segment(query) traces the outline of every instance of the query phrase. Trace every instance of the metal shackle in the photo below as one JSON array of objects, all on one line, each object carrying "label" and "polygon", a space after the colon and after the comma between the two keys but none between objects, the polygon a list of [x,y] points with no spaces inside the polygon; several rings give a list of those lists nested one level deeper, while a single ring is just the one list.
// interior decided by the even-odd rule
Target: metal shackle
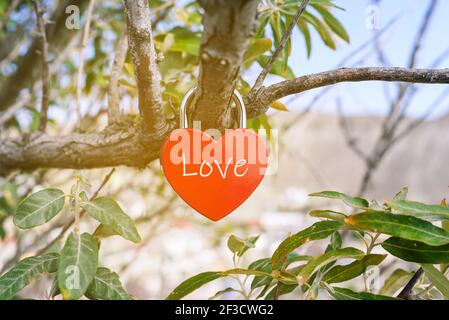
[{"label": "metal shackle", "polygon": [[[193,87],[188,90],[183,99],[181,103],[180,112],[180,128],[188,128],[188,121],[186,111],[189,104],[191,103],[194,96],[193,94],[198,87]],[[242,97],[238,91],[234,90],[232,98],[238,109],[239,124],[239,128],[246,128],[246,111],[244,103]]]}]

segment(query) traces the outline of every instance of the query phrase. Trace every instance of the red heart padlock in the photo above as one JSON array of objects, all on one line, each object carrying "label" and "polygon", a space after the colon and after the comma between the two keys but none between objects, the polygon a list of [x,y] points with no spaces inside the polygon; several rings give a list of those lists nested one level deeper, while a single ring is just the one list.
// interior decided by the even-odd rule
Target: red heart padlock
[{"label": "red heart padlock", "polygon": [[[181,109],[181,126],[184,128],[173,131],[167,139],[163,146],[161,156],[161,162],[164,173],[168,181],[178,195],[195,210],[212,220],[217,221],[228,215],[238,207],[252,194],[263,178],[267,167],[268,157],[266,144],[254,131],[242,128],[227,131],[217,140],[198,129],[186,128],[185,108],[194,89],[193,87],[186,96]],[[243,101],[236,91],[233,96],[239,106],[240,124],[243,128],[245,119]]]}]

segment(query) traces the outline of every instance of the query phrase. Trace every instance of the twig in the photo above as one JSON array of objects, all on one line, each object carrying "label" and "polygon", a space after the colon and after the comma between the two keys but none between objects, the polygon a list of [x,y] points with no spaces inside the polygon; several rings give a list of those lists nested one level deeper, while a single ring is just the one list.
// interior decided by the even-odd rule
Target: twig
[{"label": "twig", "polygon": [[277,48],[275,50],[270,59],[264,67],[258,77],[251,91],[250,95],[255,93],[261,88],[266,77],[270,71],[274,63],[278,58],[291,36],[293,31],[297,24],[302,14],[305,10],[310,0],[303,0],[300,6],[292,20],[288,28],[282,37]]},{"label": "twig", "polygon": [[351,129],[350,131],[349,125],[343,113],[341,98],[339,96],[337,99],[337,109],[339,116],[340,122],[339,120],[340,126],[344,134],[345,139],[348,146],[354,153],[362,159],[366,159],[367,157],[363,150],[359,148],[356,138],[351,134]]},{"label": "twig", "polygon": [[432,0],[425,14],[423,21],[420,28],[418,32],[418,35],[416,39],[414,44],[414,48],[411,55],[409,59],[408,68],[412,68],[416,65],[417,57],[418,54],[421,47],[422,42],[427,32],[429,25],[437,4],[439,0]]},{"label": "twig", "polygon": [[[0,126],[1,126],[13,117],[16,113],[19,110],[32,100],[33,96],[30,92],[36,92],[41,90],[41,82],[37,81],[33,85],[29,94],[24,95],[6,110],[0,114]],[[69,43],[60,55],[54,60],[50,66],[49,71],[49,76],[51,77],[55,75],[61,65],[70,53],[73,48],[79,40],[79,37],[75,36]]]},{"label": "twig", "polygon": [[342,68],[303,76],[293,79],[280,82],[260,89],[257,95],[253,100],[247,101],[247,107],[248,117],[251,118],[255,113],[259,114],[266,111],[266,106],[275,101],[281,98],[289,95],[296,94],[313,89],[345,82],[379,81],[394,82],[423,83],[449,83],[449,69],[414,69],[391,67],[361,67],[359,68]]},{"label": "twig", "polygon": [[[44,253],[57,242],[63,237],[66,232],[75,222],[75,218],[72,218],[62,229],[58,235],[44,247],[41,249],[37,251],[36,255],[40,255]],[[97,197],[99,193],[108,182],[115,171],[115,168],[114,168],[110,170],[110,171],[104,178],[101,184],[94,193],[89,199],[89,201],[91,201]],[[79,215],[80,219],[84,214],[86,210],[82,209]]]},{"label": "twig", "polygon": [[48,44],[46,36],[45,24],[44,11],[42,4],[40,0],[34,0],[33,2],[37,18],[38,29],[38,33],[41,40],[41,51],[42,81],[42,92],[41,109],[40,116],[39,131],[44,132],[46,128],[47,124],[47,116],[49,104],[49,88],[50,84],[49,73],[48,50]]},{"label": "twig", "polygon": [[413,289],[420,279],[424,272],[422,268],[419,268],[413,276],[400,293],[399,293],[397,297],[403,299],[408,300],[412,300],[412,295]]},{"label": "twig", "polygon": [[111,69],[110,78],[108,89],[108,119],[109,125],[118,122],[120,117],[120,113],[119,102],[120,102],[119,87],[120,73],[123,67],[126,57],[128,49],[128,40],[125,31],[120,38],[117,47],[116,51],[116,55]]},{"label": "twig", "polygon": [[9,6],[4,13],[1,21],[0,22],[0,30],[3,30],[6,26],[8,22],[10,16],[22,1],[23,0],[13,0],[11,4]]},{"label": "twig", "polygon": [[[340,62],[336,67],[337,68],[342,67],[348,63],[352,58],[365,49],[374,41],[378,40],[380,37],[382,35],[393,26],[398,19],[399,19],[400,15],[398,15],[393,18],[380,30],[374,36],[343,58]],[[303,118],[307,113],[309,113],[316,104],[319,101],[328,93],[332,90],[332,87],[329,87],[322,90],[316,95],[314,97],[307,107],[297,115],[293,117],[293,119],[281,128],[285,131],[287,131],[294,126],[293,125]],[[352,66],[356,66],[357,64],[352,64]]]},{"label": "twig", "polygon": [[77,115],[78,125],[80,128],[81,120],[81,105],[82,87],[81,89],[82,83],[82,79],[84,68],[84,55],[88,40],[92,18],[93,8],[94,8],[95,0],[89,0],[89,3],[87,11],[87,15],[82,39],[81,40],[81,44],[79,54],[79,64],[77,76],[76,93],[76,109]]}]

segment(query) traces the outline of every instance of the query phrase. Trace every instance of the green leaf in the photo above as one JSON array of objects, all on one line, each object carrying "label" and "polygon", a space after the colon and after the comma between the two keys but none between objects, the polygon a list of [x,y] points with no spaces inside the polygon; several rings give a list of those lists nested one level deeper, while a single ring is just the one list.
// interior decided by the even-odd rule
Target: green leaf
[{"label": "green leaf", "polygon": [[117,202],[112,199],[105,197],[99,197],[92,201],[83,204],[82,206],[89,215],[124,238],[135,243],[141,241],[141,238],[132,219],[123,211]]},{"label": "green leaf", "polygon": [[396,298],[382,295],[378,295],[366,292],[355,292],[349,289],[336,287],[328,288],[329,295],[330,294],[334,299],[339,300],[401,300]]},{"label": "green leaf", "polygon": [[273,254],[272,259],[272,264],[273,268],[286,256],[291,252],[309,241],[318,240],[326,238],[339,229],[343,226],[343,223],[336,221],[322,221],[316,223],[308,228],[296,234],[289,237],[282,242],[278,247]]},{"label": "green leaf", "polygon": [[[271,275],[272,269],[272,258],[266,258],[260,259],[255,261],[248,266],[248,269],[253,270],[261,271],[266,273],[271,276],[255,276],[251,284],[251,288],[253,289],[264,286],[269,285],[273,280]],[[297,254],[292,253],[288,255],[286,267],[291,264],[295,262],[305,261],[309,261],[313,258],[310,256],[297,255]],[[281,269],[281,263],[277,264],[276,269]]]},{"label": "green leaf", "polygon": [[433,265],[429,264],[422,264],[421,266],[423,269],[426,275],[432,284],[441,292],[445,299],[445,300],[449,300],[449,281],[446,277],[446,276],[436,269]]},{"label": "green leaf", "polygon": [[213,300],[227,293],[232,292],[239,292],[239,291],[231,287],[227,287],[229,288],[226,288],[217,292],[211,297],[207,300]]},{"label": "green leaf", "polygon": [[384,295],[394,295],[399,289],[403,288],[413,275],[413,273],[411,272],[406,271],[402,269],[396,269],[387,279],[384,283],[382,287],[379,292],[379,294]]},{"label": "green leaf", "polygon": [[245,269],[237,268],[224,271],[210,271],[201,273],[194,276],[184,281],[173,290],[165,300],[178,300],[182,298],[208,283],[219,278],[224,277],[231,275],[245,275],[262,276],[264,277],[272,275],[261,271]]},{"label": "green leaf", "polygon": [[251,39],[248,46],[244,56],[244,63],[247,64],[252,62],[257,58],[263,54],[271,49],[272,45],[272,40],[268,38],[257,38],[255,39]]},{"label": "green leaf", "polygon": [[390,200],[392,201],[387,201],[387,205],[393,210],[393,213],[397,213],[414,216],[421,218],[435,220],[439,220],[444,219],[449,220],[449,209],[439,205],[429,205],[418,202],[403,200]]},{"label": "green leaf", "polygon": [[165,43],[164,45],[166,50],[177,52],[186,52],[194,56],[198,56],[201,42],[201,37],[199,33],[193,32],[188,29],[180,27],[175,27],[168,33],[166,37],[172,38]]},{"label": "green leaf", "polygon": [[300,19],[297,24],[298,27],[304,37],[307,53],[307,57],[310,58],[311,54],[312,47],[311,36],[310,30],[307,23],[303,20]]},{"label": "green leaf", "polygon": [[330,48],[334,50],[336,49],[336,45],[335,42],[332,37],[329,27],[320,20],[311,14],[307,12],[304,12],[301,17],[301,19],[303,19],[312,25],[318,33],[325,44]]},{"label": "green leaf", "polygon": [[336,266],[331,269],[323,276],[322,281],[329,283],[338,283],[347,281],[355,278],[363,274],[367,268],[367,267],[379,264],[385,259],[386,255],[374,254],[364,256],[362,260],[357,260],[349,264],[345,265],[340,265]]},{"label": "green leaf", "polygon": [[403,187],[395,196],[393,199],[394,200],[398,200],[398,201],[402,200],[406,200],[408,195],[408,187]]},{"label": "green leaf", "polygon": [[282,103],[279,101],[275,101],[271,103],[270,106],[272,108],[279,111],[287,112],[289,111],[287,107]]},{"label": "green leaf", "polygon": [[0,300],[12,299],[15,295],[28,285],[33,278],[44,273],[52,273],[56,272],[58,264],[59,256],[57,253],[50,253],[45,255],[26,258],[22,260],[0,278]]},{"label": "green leaf", "polygon": [[16,184],[8,181],[6,182],[5,182],[2,189],[3,193],[3,198],[7,206],[11,208],[15,208],[18,204],[20,200],[20,198],[18,194],[18,188]]},{"label": "green leaf", "polygon": [[98,262],[98,247],[93,237],[89,233],[84,233],[80,235],[77,233],[71,233],[61,251],[57,277],[58,277],[58,285],[64,299],[69,300],[75,300],[80,298],[86,291],[96,274]]},{"label": "green leaf", "polygon": [[231,235],[228,240],[227,244],[230,251],[234,253],[238,256],[241,257],[248,249],[253,248],[255,247],[255,243],[256,243],[259,237],[259,235],[257,236],[251,237],[247,239],[242,239],[234,235]]},{"label": "green leaf", "polygon": [[262,271],[246,269],[238,268],[234,268],[236,269],[232,269],[225,271],[220,272],[218,273],[222,276],[237,275],[245,275],[264,276],[271,276],[271,274]]},{"label": "green leaf", "polygon": [[50,189],[45,189],[32,194],[27,197],[20,202],[13,217],[14,224],[20,228],[26,229],[41,225],[47,222],[56,216],[64,207],[65,197],[64,193],[60,189],[48,188]]},{"label": "green leaf", "polygon": [[365,212],[350,216],[345,220],[347,224],[360,229],[364,229],[386,234],[410,240],[415,240],[434,246],[444,245],[449,243],[449,232],[435,226],[431,223],[411,216],[390,214],[377,212]]},{"label": "green leaf", "polygon": [[345,214],[331,210],[314,210],[309,213],[310,216],[315,217],[328,219],[337,221],[344,222],[345,218],[347,218],[347,216]]},{"label": "green leaf", "polygon": [[349,258],[358,260],[363,258],[364,254],[362,251],[354,248],[345,248],[341,249],[338,249],[326,252],[322,255],[315,258],[305,265],[305,266],[298,275],[297,280],[300,285],[307,283],[311,276],[321,268],[330,263],[339,259],[344,258]]},{"label": "green leaf", "polygon": [[[293,285],[281,285],[279,295],[280,296],[293,292],[298,286],[299,285],[295,284]],[[277,286],[275,286],[275,287],[271,289],[265,297],[264,300],[274,300],[275,294],[276,296]]]},{"label": "green leaf", "polygon": [[218,272],[210,271],[208,272],[204,272],[194,276],[184,281],[175,288],[169,295],[165,300],[179,300],[206,284],[223,276]]},{"label": "green leaf", "polygon": [[117,273],[113,272],[107,268],[99,267],[95,275],[93,280],[90,284],[86,292],[87,297],[92,300],[131,300],[131,297],[122,286],[119,277]]},{"label": "green leaf", "polygon": [[312,4],[312,5],[320,14],[324,20],[325,22],[335,34],[339,36],[340,38],[349,43],[350,41],[349,35],[343,26],[331,13],[321,6],[320,5]]},{"label": "green leaf", "polygon": [[93,236],[95,239],[106,238],[113,236],[118,235],[117,232],[102,224],[100,224],[96,229],[94,232]]},{"label": "green leaf", "polygon": [[[269,73],[272,74],[276,75],[288,80],[295,78],[295,74],[291,68],[287,66],[284,66],[282,61],[278,60],[276,60],[273,64],[271,69]],[[271,58],[265,55],[258,58],[257,57],[257,61],[262,68],[264,68],[268,61]]]},{"label": "green leaf", "polygon": [[321,197],[333,199],[337,199],[341,200],[346,204],[354,208],[360,209],[364,209],[369,208],[369,202],[365,199],[358,197],[353,197],[339,192],[331,191],[321,191],[323,192],[313,193],[308,196],[319,197]]},{"label": "green leaf", "polygon": [[330,248],[334,250],[337,249],[341,248],[343,243],[342,237],[338,231],[335,231],[331,236]]},{"label": "green leaf", "polygon": [[[272,270],[271,265],[271,258],[266,258],[258,260],[257,260],[252,263],[248,266],[248,269],[253,270],[261,271],[266,273],[271,274]],[[251,289],[253,289],[264,286],[269,285],[272,281],[272,277],[257,276],[256,275],[251,283]]]},{"label": "green leaf", "polygon": [[430,246],[421,242],[403,239],[395,237],[391,237],[382,243],[382,247],[388,252],[394,256],[406,261],[420,263],[429,263],[433,264],[442,263],[449,263],[449,245],[437,246]]}]

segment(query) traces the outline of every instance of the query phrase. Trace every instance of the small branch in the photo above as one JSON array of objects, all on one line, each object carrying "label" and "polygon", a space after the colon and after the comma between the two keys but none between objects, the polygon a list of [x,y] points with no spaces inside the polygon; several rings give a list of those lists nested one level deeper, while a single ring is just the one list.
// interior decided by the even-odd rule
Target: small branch
[{"label": "small branch", "polygon": [[432,0],[424,16],[423,21],[417,35],[409,60],[408,64],[408,68],[414,68],[416,65],[417,60],[417,56],[421,47],[422,42],[427,32],[432,17],[435,11],[436,6],[438,2],[438,0]]},{"label": "small branch", "polygon": [[76,95],[76,108],[78,123],[79,128],[81,124],[81,107],[82,85],[82,79],[84,68],[84,55],[88,40],[89,36],[92,17],[95,0],[89,0],[89,3],[87,11],[87,15],[82,39],[81,38],[81,43],[79,55],[79,64],[77,76]]},{"label": "small branch", "polygon": [[163,108],[162,91],[160,83],[161,77],[157,64],[157,58],[152,34],[151,21],[151,13],[147,0],[124,0],[127,22],[129,47],[132,57],[137,82],[139,105],[139,110],[143,120],[143,126],[147,132],[154,133],[166,132],[168,129],[168,125],[164,115]]},{"label": "small branch", "polygon": [[[51,241],[45,246],[41,249],[37,251],[36,256],[43,254],[57,242],[62,239],[64,235],[71,226],[76,222],[76,218],[72,218],[62,229],[58,235]],[[115,171],[115,168],[114,168],[110,170],[110,171],[104,178],[102,182],[95,192],[94,193],[89,199],[89,201],[91,201],[95,199],[103,188],[109,181],[111,177]],[[85,214],[85,210],[84,209],[82,209],[79,215],[79,219],[80,218]]]},{"label": "small branch", "polygon": [[49,92],[50,82],[49,73],[48,50],[48,44],[46,34],[45,24],[44,11],[42,4],[40,0],[34,0],[33,2],[36,14],[37,19],[38,31],[41,43],[41,57],[42,79],[42,92],[41,109],[40,116],[39,131],[44,132],[46,128],[47,124],[47,116],[49,104]]},{"label": "small branch", "polygon": [[282,37],[280,41],[278,46],[268,62],[264,67],[257,79],[251,91],[250,95],[256,92],[261,88],[266,77],[270,71],[274,63],[278,59],[284,48],[291,36],[293,31],[297,24],[302,14],[305,10],[310,0],[303,0],[300,6],[292,20],[288,28]]},{"label": "small branch", "polygon": [[[14,72],[2,81],[0,88],[0,111],[4,111],[14,104],[21,91],[25,88],[32,87],[35,82],[40,76],[35,69],[40,60],[38,52],[41,45],[38,37],[31,40],[31,43],[26,45],[28,49],[26,53],[21,55],[14,61],[16,68]],[[64,0],[60,1],[51,1],[51,3],[57,3],[57,4],[48,20],[53,23],[47,25],[47,39],[53,52],[58,52],[64,48],[67,42],[78,33],[65,27],[67,16],[65,12],[68,5],[75,5],[79,7],[80,11],[84,10],[87,0]]]},{"label": "small branch", "polygon": [[[42,81],[36,81],[28,93],[28,94],[23,95],[12,105],[5,111],[0,113],[0,127],[12,118],[16,113],[16,112],[22,108],[31,101],[33,97],[32,93],[41,90]],[[51,64],[49,70],[49,76],[52,77],[58,72],[59,68],[64,61],[71,52],[74,47],[75,47],[79,40],[79,36],[74,36],[63,51]]]},{"label": "small branch", "polygon": [[350,131],[349,125],[345,116],[343,113],[342,105],[340,97],[337,100],[337,109],[339,116],[340,121],[339,122],[344,135],[344,137],[349,148],[359,157],[363,160],[366,160],[367,158],[366,154],[364,152],[359,146],[355,137],[351,134],[351,129]]},{"label": "small branch", "polygon": [[274,101],[286,96],[299,93],[313,89],[344,82],[380,81],[397,82],[439,84],[449,84],[449,69],[443,69],[439,70],[431,69],[411,69],[390,67],[363,67],[361,68],[343,68],[304,76],[289,80],[283,81],[265,88],[261,88],[254,100],[247,101],[247,105],[248,117],[253,117],[266,112],[268,106]]},{"label": "small branch", "polygon": [[413,296],[412,295],[413,289],[423,274],[424,272],[422,268],[419,268],[403,289],[398,295],[397,297],[402,299],[409,300],[413,300]]},{"label": "small branch", "polygon": [[118,122],[120,118],[120,114],[119,101],[120,103],[119,86],[120,74],[124,64],[126,57],[128,49],[128,41],[126,33],[123,33],[119,40],[116,51],[116,55],[111,69],[110,78],[108,89],[108,119],[109,125],[113,124]]},{"label": "small branch", "polygon": [[10,16],[15,10],[22,1],[23,0],[13,0],[4,13],[0,22],[0,31],[5,29],[8,22]]}]

